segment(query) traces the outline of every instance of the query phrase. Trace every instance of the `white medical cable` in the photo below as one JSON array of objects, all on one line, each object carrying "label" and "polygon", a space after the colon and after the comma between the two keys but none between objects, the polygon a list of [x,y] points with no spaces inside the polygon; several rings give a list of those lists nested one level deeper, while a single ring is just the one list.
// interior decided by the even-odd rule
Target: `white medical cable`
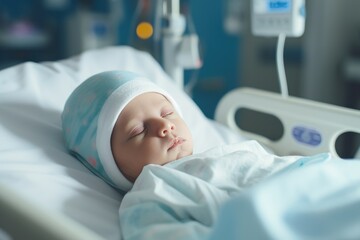
[{"label": "white medical cable", "polygon": [[276,57],[278,76],[280,86],[281,94],[284,97],[288,97],[288,89],[286,77],[284,62],[283,58],[284,52],[284,46],[285,42],[286,34],[282,33],[278,36],[277,50]]}]

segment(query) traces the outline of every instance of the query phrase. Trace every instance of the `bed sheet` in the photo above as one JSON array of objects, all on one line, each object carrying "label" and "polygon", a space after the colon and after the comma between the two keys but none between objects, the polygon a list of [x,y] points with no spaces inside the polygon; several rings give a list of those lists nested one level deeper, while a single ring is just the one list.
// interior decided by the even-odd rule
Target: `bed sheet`
[{"label": "bed sheet", "polygon": [[91,173],[65,150],[62,137],[60,115],[67,98],[74,88],[92,74],[108,70],[124,70],[135,71],[148,77],[170,92],[179,103],[180,107],[183,111],[185,120],[193,131],[195,142],[195,151],[200,152],[215,146],[245,140],[241,136],[233,134],[230,130],[206,118],[201,111],[191,99],[174,85],[158,64],[149,54],[124,46],[118,46],[92,50],[71,58],[54,62],[36,63],[28,62],[0,71],[0,183],[14,190],[26,199],[49,211],[53,211],[75,220],[106,239],[120,239],[118,210],[123,196],[117,192]]}]

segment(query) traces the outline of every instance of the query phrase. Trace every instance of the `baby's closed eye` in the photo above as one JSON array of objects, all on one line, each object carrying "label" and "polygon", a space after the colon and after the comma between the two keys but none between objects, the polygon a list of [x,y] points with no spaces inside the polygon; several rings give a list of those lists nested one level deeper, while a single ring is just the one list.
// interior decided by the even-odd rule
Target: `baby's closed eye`
[{"label": "baby's closed eye", "polygon": [[167,117],[173,114],[175,112],[172,111],[168,111],[170,112],[163,113],[162,116],[163,117]]},{"label": "baby's closed eye", "polygon": [[139,125],[139,126],[134,127],[131,131],[129,135],[129,139],[133,138],[141,134],[145,131],[145,127],[143,125]]},{"label": "baby's closed eye", "polygon": [[161,113],[161,117],[163,117],[163,118],[171,116],[175,114],[175,112],[173,108],[166,108],[162,109]]}]

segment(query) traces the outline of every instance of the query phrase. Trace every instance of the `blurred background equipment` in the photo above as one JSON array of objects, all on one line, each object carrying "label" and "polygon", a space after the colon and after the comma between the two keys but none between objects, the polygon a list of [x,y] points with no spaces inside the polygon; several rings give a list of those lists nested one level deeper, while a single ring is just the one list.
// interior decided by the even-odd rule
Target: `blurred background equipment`
[{"label": "blurred background equipment", "polygon": [[142,50],[149,52],[163,67],[165,71],[175,82],[178,87],[187,89],[189,94],[191,94],[190,86],[192,82],[185,84],[184,79],[184,69],[197,69],[201,67],[202,63],[199,51],[199,39],[194,26],[189,10],[189,2],[182,2],[179,0],[139,0],[137,4],[136,10],[132,19],[130,39],[129,43],[136,48]]},{"label": "blurred background equipment", "polygon": [[[163,14],[162,21],[163,19],[162,34],[162,63],[165,71],[175,82],[179,88],[184,88],[184,75],[183,73],[184,69],[200,68],[202,64],[199,52],[199,42],[198,37],[191,22],[191,18],[187,18],[188,22],[180,10],[180,0],[163,0]],[[190,34],[184,35],[187,23],[192,26]]]},{"label": "blurred background equipment", "polygon": [[252,33],[257,36],[270,37],[278,37],[276,53],[276,64],[281,95],[286,98],[289,95],[288,90],[285,67],[283,58],[285,42],[286,37],[299,37],[303,35],[305,28],[305,0],[252,0],[251,23]]},{"label": "blurred background equipment", "polygon": [[[129,45],[148,52],[165,67],[162,50],[164,35],[169,24],[166,19],[171,14],[165,15],[164,0],[0,0],[0,69],[26,61],[43,61],[63,59],[88,49],[103,47],[109,45]],[[200,69],[189,69],[183,65],[183,84],[207,117],[213,118],[215,107],[222,96],[230,90],[240,86],[246,86],[275,92],[279,91],[276,66],[276,37],[265,37],[254,36],[251,30],[251,0],[213,0],[210,5],[208,0],[179,0],[179,18],[184,19],[183,34],[184,42],[178,45],[181,50],[176,58],[178,62],[194,64],[189,59],[200,59],[202,64]],[[360,16],[356,13],[360,6],[360,1],[317,0],[306,2],[306,26],[303,36],[287,39],[283,54],[287,78],[289,95],[360,109],[358,68],[360,37]],[[197,52],[200,56],[193,58],[181,53],[186,50],[190,53]],[[199,51],[192,51],[192,46],[197,46]],[[277,4],[291,1],[280,0]]]},{"label": "blurred background equipment", "polygon": [[109,0],[101,2],[94,0],[79,0],[77,4],[77,9],[70,14],[66,21],[67,50],[67,54],[70,55],[78,54],[86,50],[115,45],[117,44],[119,23],[123,20],[123,11],[122,0]]}]

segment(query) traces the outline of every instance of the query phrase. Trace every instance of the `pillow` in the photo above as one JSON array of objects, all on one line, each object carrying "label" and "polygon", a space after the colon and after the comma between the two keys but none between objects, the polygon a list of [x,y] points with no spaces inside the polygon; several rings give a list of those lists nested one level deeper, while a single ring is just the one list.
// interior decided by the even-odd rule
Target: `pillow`
[{"label": "pillow", "polygon": [[106,239],[121,239],[117,212],[122,198],[120,194],[92,174],[79,162],[68,154],[64,146],[60,121],[60,115],[64,100],[73,87],[73,80],[65,74],[56,72],[41,64],[25,63],[0,72],[0,184],[14,191],[26,200],[23,204],[27,206],[27,202],[39,205],[41,209],[63,215],[74,220],[87,228],[92,230]]}]

